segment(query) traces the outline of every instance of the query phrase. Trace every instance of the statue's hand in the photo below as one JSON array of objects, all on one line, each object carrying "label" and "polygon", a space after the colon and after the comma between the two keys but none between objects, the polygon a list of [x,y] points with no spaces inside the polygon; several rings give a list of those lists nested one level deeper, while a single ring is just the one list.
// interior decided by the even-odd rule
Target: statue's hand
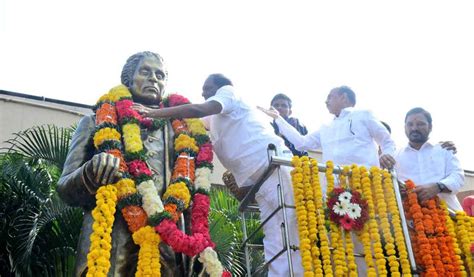
[{"label": "statue's hand", "polygon": [[119,172],[120,166],[120,159],[110,154],[106,153],[98,153],[100,154],[95,154],[86,166],[86,173],[91,181],[93,181],[96,189],[100,186],[113,183],[119,178],[121,177],[121,173]]},{"label": "statue's hand", "polygon": [[274,107],[270,107],[270,109],[262,108],[264,107],[257,106],[257,109],[261,110],[263,112],[274,119],[277,119],[279,116],[279,112]]}]

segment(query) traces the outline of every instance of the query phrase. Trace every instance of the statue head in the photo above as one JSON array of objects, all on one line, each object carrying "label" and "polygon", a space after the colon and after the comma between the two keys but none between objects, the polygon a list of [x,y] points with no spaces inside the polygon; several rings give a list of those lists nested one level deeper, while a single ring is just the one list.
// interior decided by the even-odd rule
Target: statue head
[{"label": "statue head", "polygon": [[148,51],[140,52],[133,55],[128,58],[122,70],[121,77],[121,83],[129,88],[133,96],[134,101],[140,103],[147,105],[157,105],[159,104],[164,93],[168,74],[163,59],[159,54]]}]

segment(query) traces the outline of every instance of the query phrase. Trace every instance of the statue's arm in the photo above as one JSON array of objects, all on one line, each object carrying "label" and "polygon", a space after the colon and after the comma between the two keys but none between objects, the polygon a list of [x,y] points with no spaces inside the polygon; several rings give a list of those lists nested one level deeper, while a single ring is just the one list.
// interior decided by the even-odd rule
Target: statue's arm
[{"label": "statue's arm", "polygon": [[86,173],[87,165],[92,161],[90,161],[94,153],[94,149],[90,142],[91,136],[94,132],[95,126],[94,117],[90,116],[86,116],[81,119],[73,136],[69,151],[65,162],[63,171],[57,186],[57,191],[62,200],[66,202],[68,205],[89,208],[93,207],[95,200],[95,187],[93,183]]}]

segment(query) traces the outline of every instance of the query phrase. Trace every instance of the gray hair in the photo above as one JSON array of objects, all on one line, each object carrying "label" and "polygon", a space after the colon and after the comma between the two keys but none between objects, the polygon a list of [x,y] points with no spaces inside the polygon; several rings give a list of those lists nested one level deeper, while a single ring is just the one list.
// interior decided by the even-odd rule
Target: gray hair
[{"label": "gray hair", "polygon": [[129,57],[123,67],[121,74],[121,80],[122,84],[130,88],[132,84],[133,80],[133,77],[135,73],[136,69],[141,61],[146,57],[151,57],[155,58],[161,62],[163,63],[164,67],[164,75],[165,73],[164,79],[166,80],[168,76],[168,72],[165,65],[164,65],[164,61],[162,57],[158,54],[150,51],[142,51],[144,52],[139,52]]}]

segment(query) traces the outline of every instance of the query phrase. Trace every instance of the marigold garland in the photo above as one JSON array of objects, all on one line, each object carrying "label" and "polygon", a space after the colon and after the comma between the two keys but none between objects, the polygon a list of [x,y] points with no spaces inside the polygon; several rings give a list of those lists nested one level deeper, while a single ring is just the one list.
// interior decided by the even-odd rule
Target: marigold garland
[{"label": "marigold garland", "polygon": [[[410,263],[408,259],[408,253],[406,248],[405,239],[401,225],[401,220],[398,205],[396,201],[395,194],[393,187],[392,178],[391,174],[388,171],[384,170],[382,174],[383,174],[383,184],[385,199],[387,200],[387,204],[388,210],[391,216],[391,223],[393,227],[394,239],[396,247],[398,251],[399,262],[395,261],[389,260],[389,265],[391,270],[392,276],[400,276],[400,273],[394,272],[395,268],[398,272],[398,265],[401,264],[402,272],[403,276],[411,276],[411,268]],[[390,249],[390,253],[387,249],[387,254],[389,255],[394,252]]]},{"label": "marigold garland", "polygon": [[[361,180],[361,188],[368,205],[369,219],[368,224],[365,225],[360,238],[363,243],[364,247],[365,261],[367,265],[367,272],[368,276],[376,276],[376,272],[375,267],[379,270],[380,264],[374,262],[372,254],[371,249],[373,249],[374,253],[382,253],[380,238],[378,231],[377,223],[375,217],[375,210],[370,178],[369,177],[369,173],[366,168],[362,166],[359,168],[360,172]],[[377,262],[377,256],[376,259]]]},{"label": "marigold garland", "polygon": [[457,225],[456,232],[458,241],[463,254],[464,254],[466,263],[469,271],[472,273],[474,272],[474,258],[470,248],[472,244],[470,232],[471,230],[471,222],[469,218],[464,211],[457,211],[455,216],[456,220],[456,227]]},{"label": "marigold garland", "polygon": [[156,234],[152,227],[146,226],[133,233],[133,239],[136,244],[140,245],[139,256],[137,267],[137,271],[135,276],[154,276],[160,272],[160,268],[161,266],[159,261],[160,257],[159,249],[157,246],[160,242],[160,236]]},{"label": "marigold garland", "polygon": [[314,263],[316,263],[315,273],[318,277],[322,275],[324,269],[324,276],[333,276],[333,272],[331,262],[331,253],[330,253],[328,236],[326,227],[325,226],[325,216],[323,204],[323,195],[319,179],[319,174],[318,163],[316,159],[311,159],[311,184],[313,191],[317,213],[317,222],[318,236],[320,243],[320,249],[322,260],[322,269],[320,264],[319,257],[317,251],[312,252],[314,260],[318,260]]},{"label": "marigold garland", "polygon": [[[88,258],[89,271],[88,276],[101,274],[106,275],[110,266],[110,243],[106,243],[107,235],[112,229],[116,200],[120,200],[119,206],[133,236],[135,242],[141,246],[139,256],[137,276],[147,275],[160,276],[159,252],[157,245],[160,241],[160,237],[150,226],[146,226],[148,219],[153,223],[158,223],[155,229],[174,234],[172,239],[166,236],[167,242],[173,242],[178,237],[188,236],[179,232],[175,223],[182,211],[189,206],[191,194],[185,182],[172,182],[164,196],[167,200],[166,209],[162,204],[151,177],[152,173],[146,163],[146,157],[140,133],[140,126],[153,130],[157,130],[165,125],[165,120],[144,119],[135,111],[131,107],[133,103],[131,94],[125,86],[121,85],[114,88],[100,98],[95,109],[97,130],[93,136],[94,145],[98,151],[104,151],[111,154],[120,159],[120,170],[125,177],[116,184],[102,187],[97,192],[97,204],[93,212],[95,229],[91,237],[91,248]],[[203,144],[208,143],[202,151],[202,167],[195,173],[194,166],[188,167],[186,172],[181,171],[175,174],[187,178],[191,176],[190,185],[194,179],[194,174],[199,175],[195,185],[202,192],[207,192],[210,188],[210,175],[212,168],[212,149],[205,130],[201,121],[197,119],[189,119],[189,132],[184,121],[178,120],[173,121],[176,135],[175,148],[178,152],[185,151],[194,157],[201,151],[195,140],[186,133],[180,133],[181,129],[196,135]],[[200,214],[193,219],[191,229],[196,233],[191,237],[199,237],[205,243],[196,243],[192,240],[187,244],[181,244],[181,251],[189,255],[196,255],[207,247],[215,247],[210,239],[207,220],[209,206],[208,195],[202,197],[198,196],[193,206],[193,213]],[[221,272],[221,275],[228,276],[228,272],[224,271],[216,257],[207,266],[208,272]],[[178,95],[172,95],[162,102],[174,105],[189,103],[187,99]],[[121,151],[121,139],[123,139],[125,154],[125,159]],[[127,178],[126,171],[133,179]],[[175,221],[167,221],[166,218],[171,218]],[[176,215],[170,215],[174,209]],[[185,250],[195,249],[191,252]],[[109,188],[106,192],[103,188]],[[139,184],[136,189],[135,183]]]},{"label": "marigold garland", "polygon": [[[388,221],[387,206],[384,196],[384,191],[382,185],[382,174],[380,168],[373,166],[375,167],[371,167],[370,171],[372,179],[373,190],[375,195],[374,200],[375,206],[379,219],[380,226],[385,244],[385,250],[388,257],[387,261],[389,264],[391,273],[395,273],[399,271],[398,267],[398,263],[397,259],[395,255],[396,254],[394,242],[394,239],[391,233],[389,219]],[[381,253],[375,253],[375,257],[382,268],[382,271],[377,271],[381,275],[387,275],[385,256],[382,251]]]},{"label": "marigold garland", "polygon": [[458,270],[454,272],[458,276],[463,274],[461,273],[465,270],[461,256],[462,251],[459,247],[459,244],[458,244],[456,235],[455,224],[450,215],[445,202],[443,201],[442,200],[440,204],[444,212],[446,219],[446,225],[447,231],[449,235],[451,238],[450,242],[447,242],[452,244],[452,251],[451,255],[453,256],[453,264],[457,269]]},{"label": "marigold garland", "polygon": [[[404,203],[408,219],[413,220],[414,224],[414,231],[411,232],[413,246],[417,263],[423,267],[422,276],[466,276],[466,272],[459,255],[461,254],[455,238],[453,235],[455,233],[453,223],[449,217],[445,204],[441,202],[437,197],[418,203],[418,198],[414,190],[415,184],[411,181],[407,179],[407,198]],[[461,241],[465,239],[467,234],[457,233],[457,239]],[[466,263],[472,262],[472,259],[467,258]],[[463,221],[456,217],[458,224]]]},{"label": "marigold garland", "polygon": [[307,156],[301,158],[294,156],[292,160],[292,163],[294,167],[293,171],[291,172],[293,185],[294,197],[298,226],[300,246],[299,246],[301,254],[303,267],[305,276],[313,276],[313,267],[311,255],[311,242],[309,237],[308,224],[308,212],[305,206],[305,183],[309,183],[310,177],[309,161]]},{"label": "marigold garland", "polygon": [[88,269],[87,276],[106,276],[110,267],[110,251],[112,247],[111,240],[112,227],[115,219],[114,215],[117,198],[116,194],[117,190],[113,185],[107,185],[99,188],[96,194],[96,207],[93,209],[92,214],[94,221],[92,228],[92,233],[90,237],[90,248],[89,253],[87,256],[87,261]]}]

